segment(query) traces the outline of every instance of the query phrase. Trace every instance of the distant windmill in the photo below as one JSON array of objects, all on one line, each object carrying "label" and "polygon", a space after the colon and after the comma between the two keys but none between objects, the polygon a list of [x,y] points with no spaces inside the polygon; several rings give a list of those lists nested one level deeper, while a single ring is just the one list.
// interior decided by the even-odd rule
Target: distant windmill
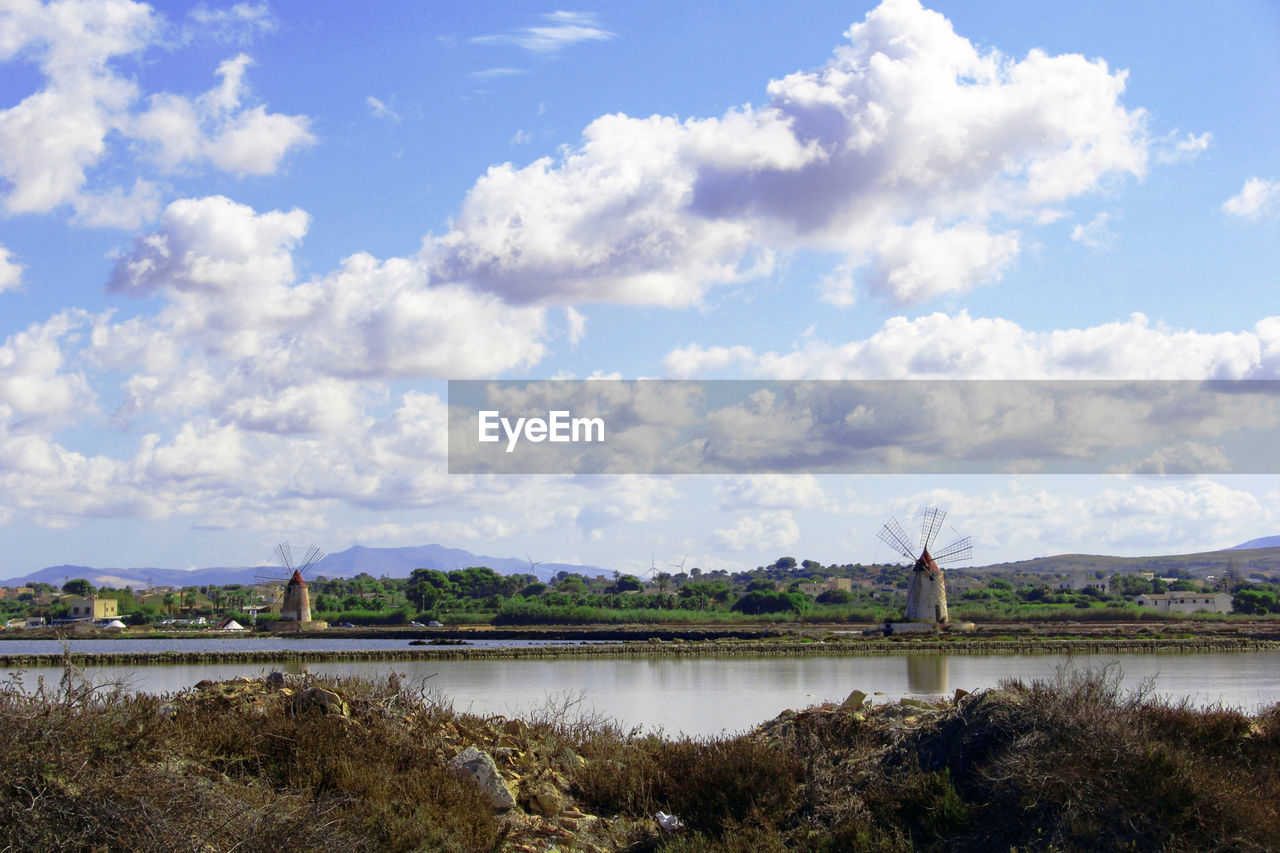
[{"label": "distant windmill", "polygon": [[964,537],[938,550],[937,554],[931,554],[930,550],[946,516],[946,512],[938,508],[925,508],[923,522],[917,551],[896,518],[891,517],[878,534],[878,538],[897,550],[907,559],[914,561],[912,577],[908,588],[906,614],[907,621],[924,621],[942,624],[948,621],[947,598],[941,565],[968,560],[972,554],[971,537]]},{"label": "distant windmill", "polygon": [[324,553],[314,546],[309,547],[301,561],[295,565],[291,548],[287,541],[276,546],[274,553],[278,567],[262,567],[255,576],[259,580],[274,582],[286,581],[281,617],[282,622],[311,622],[311,615],[308,589],[302,576],[324,557]]},{"label": "distant windmill", "polygon": [[542,564],[542,561],[533,561],[530,555],[526,552],[526,558],[530,565],[530,574],[537,578],[536,567]]}]

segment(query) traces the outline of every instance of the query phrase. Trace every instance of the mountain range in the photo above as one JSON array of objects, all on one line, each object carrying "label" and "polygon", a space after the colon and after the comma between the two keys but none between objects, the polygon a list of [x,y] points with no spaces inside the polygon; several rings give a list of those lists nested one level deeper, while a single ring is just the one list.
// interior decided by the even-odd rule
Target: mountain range
[{"label": "mountain range", "polygon": [[[364,572],[376,577],[407,577],[415,567],[449,571],[474,566],[486,566],[501,574],[533,574],[545,581],[561,571],[575,572],[589,577],[606,573],[605,569],[595,566],[557,563],[536,563],[531,571],[528,559],[476,555],[465,550],[431,544],[419,546],[392,548],[375,548],[356,546],[324,557],[307,573],[309,577],[352,577]],[[154,567],[132,568],[98,568],[75,565],[59,565],[44,568],[29,574],[0,581],[0,585],[14,586],[43,582],[59,587],[68,579],[83,578],[98,586],[144,588],[148,586],[191,586],[241,584],[254,584],[262,574],[284,574],[280,566],[215,567],[186,570]]]},{"label": "mountain range", "polygon": [[[415,567],[449,571],[472,566],[486,566],[501,574],[533,574],[546,581],[562,570],[590,577],[612,572],[597,566],[559,563],[535,563],[531,573],[528,559],[477,555],[465,550],[432,544],[396,548],[376,548],[357,546],[323,557],[307,575],[311,577],[350,578],[363,572],[375,577],[407,577]],[[1218,574],[1231,562],[1243,573],[1280,573],[1280,536],[1269,536],[1215,551],[1188,554],[1141,557],[1118,557],[1102,555],[1064,554],[974,568],[986,572],[1067,573],[1086,571],[1125,572],[1153,571],[1162,573],[1177,567],[1196,575]],[[83,578],[98,586],[145,588],[151,586],[251,585],[264,574],[284,575],[280,566],[218,567],[185,570],[154,567],[134,568],[97,568],[75,565],[58,565],[0,582],[3,587],[43,582],[59,587],[68,579]]]}]

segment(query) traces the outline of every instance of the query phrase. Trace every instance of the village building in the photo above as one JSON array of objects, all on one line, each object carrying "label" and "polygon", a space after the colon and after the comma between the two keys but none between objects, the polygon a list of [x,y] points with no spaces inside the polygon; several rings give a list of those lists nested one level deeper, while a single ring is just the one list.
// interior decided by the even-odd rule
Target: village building
[{"label": "village building", "polygon": [[1091,574],[1079,574],[1068,580],[1061,581],[1058,585],[1058,589],[1063,590],[1081,591],[1087,589],[1093,589],[1105,594],[1110,587],[1111,577],[1099,579]]},{"label": "village building", "polygon": [[808,581],[799,583],[797,589],[802,593],[810,597],[816,598],[826,592],[835,590],[852,591],[852,580],[847,577],[829,577],[822,581]]},{"label": "village building", "polygon": [[1231,613],[1233,596],[1228,593],[1212,593],[1180,591],[1170,593],[1138,595],[1134,600],[1140,606],[1153,608],[1162,612],[1188,614],[1203,611],[1214,613]]},{"label": "village building", "polygon": [[73,620],[87,620],[94,621],[115,619],[118,615],[118,603],[116,599],[96,596],[70,596],[65,601],[68,607],[68,617]]}]

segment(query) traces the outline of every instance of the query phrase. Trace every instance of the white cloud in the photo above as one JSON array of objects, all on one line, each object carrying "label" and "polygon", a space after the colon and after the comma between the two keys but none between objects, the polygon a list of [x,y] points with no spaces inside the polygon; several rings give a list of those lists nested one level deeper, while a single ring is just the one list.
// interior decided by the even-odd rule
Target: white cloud
[{"label": "white cloud", "polygon": [[483,80],[514,76],[521,76],[529,73],[527,70],[510,67],[494,67],[469,73],[471,77]]},{"label": "white cloud", "polygon": [[223,197],[176,200],[163,212],[159,231],[136,238],[132,251],[118,260],[109,286],[117,292],[162,297],[165,306],[153,318],[95,325],[89,354],[103,367],[129,372],[119,416],[128,419],[150,412],[208,413],[249,430],[286,433],[326,432],[359,420],[379,382],[394,377],[479,377],[535,364],[544,354],[545,309],[507,305],[492,295],[475,293],[459,285],[427,286],[425,272],[416,261],[396,258],[381,261],[366,254],[353,255],[327,276],[296,282],[292,252],[307,230],[308,216],[302,210],[258,212]]},{"label": "white cloud", "polygon": [[122,0],[63,0],[49,4],[31,3],[7,4],[0,12],[0,30],[7,34],[0,44],[0,62],[29,56],[38,59],[47,86],[0,113],[0,175],[11,184],[3,198],[8,213],[42,213],[73,199],[85,184],[87,170],[102,159],[107,134],[118,125],[118,118],[136,96],[137,85],[112,71],[108,61],[140,51],[157,33],[157,24],[147,6]]},{"label": "white cloud", "polygon": [[679,379],[700,378],[723,371],[736,364],[748,363],[755,360],[755,353],[750,347],[744,346],[702,348],[695,343],[687,347],[674,350],[663,359],[663,367],[668,378]]},{"label": "white cloud", "polygon": [[1109,228],[1110,214],[1105,212],[1099,212],[1086,224],[1078,224],[1074,226],[1070,235],[1072,240],[1093,249],[1106,249],[1115,243],[1115,235]]},{"label": "white cloud", "polygon": [[1211,145],[1213,140],[1213,134],[1206,132],[1197,136],[1188,132],[1185,137],[1178,139],[1176,133],[1172,133],[1162,141],[1160,148],[1156,151],[1156,158],[1160,163],[1169,164],[1185,163],[1193,161]]},{"label": "white cloud", "polygon": [[825,503],[825,496],[818,479],[811,474],[794,475],[753,475],[728,478],[718,490],[719,501],[722,509],[733,510],[767,508],[807,508]]},{"label": "white cloud", "polygon": [[1280,216],[1280,182],[1266,180],[1256,177],[1250,177],[1246,181],[1240,193],[1223,203],[1222,210],[1231,215],[1255,221]]},{"label": "white cloud", "polygon": [[731,527],[713,529],[709,541],[718,547],[737,552],[771,553],[780,549],[785,549],[799,541],[800,535],[799,527],[789,510],[777,510],[759,513],[753,516],[742,515]]},{"label": "white cloud", "polygon": [[184,27],[183,35],[188,40],[199,38],[211,38],[224,43],[246,44],[258,36],[276,30],[279,24],[267,3],[237,3],[228,8],[212,8],[202,2],[187,13],[188,24]]},{"label": "white cloud", "polygon": [[88,317],[79,311],[64,311],[42,324],[34,324],[23,331],[10,335],[0,347],[0,435],[48,430],[64,425],[75,416],[93,408],[93,396],[86,378],[80,371],[71,372],[63,351],[63,342],[76,337]]},{"label": "white cloud", "polygon": [[479,36],[470,39],[472,43],[490,45],[513,45],[534,53],[546,55],[554,54],[572,45],[588,41],[606,41],[614,38],[614,33],[604,30],[593,13],[558,11],[542,16],[546,23],[540,26],[526,27],[510,33]]},{"label": "white cloud", "polygon": [[917,221],[908,226],[888,229],[879,242],[869,279],[872,289],[877,293],[902,302],[915,303],[928,300],[948,292],[964,292],[984,281],[997,280],[1019,250],[1017,233],[993,234],[975,223],[964,223],[939,231],[931,218]]},{"label": "white cloud", "polygon": [[614,302],[676,306],[697,304],[709,286],[759,277],[773,268],[775,252],[809,248],[843,255],[842,274],[825,287],[829,300],[850,305],[855,272],[865,268],[870,287],[890,300],[909,302],[960,292],[999,278],[1020,251],[1019,228],[1052,219],[1061,203],[1096,190],[1108,179],[1145,174],[1148,153],[1144,113],[1121,105],[1126,75],[1074,54],[1052,57],[1035,50],[1019,61],[979,51],[942,17],[911,0],[886,0],[847,32],[849,41],[825,67],[772,81],[766,106],[736,108],[717,118],[603,116],[586,127],[580,144],[521,168],[496,165],[472,187],[450,232],[426,241],[435,281],[463,281],[520,302]]},{"label": "white cloud", "polygon": [[93,227],[106,227],[133,230],[153,219],[160,207],[160,189],[154,184],[139,177],[130,191],[121,187],[111,187],[99,193],[81,192],[71,201],[74,211],[72,220],[75,224]]},{"label": "white cloud", "polygon": [[1011,478],[989,488],[933,488],[898,497],[883,507],[863,507],[868,515],[895,513],[911,531],[908,521],[924,505],[948,508],[947,533],[973,536],[975,564],[989,563],[993,551],[1039,556],[1075,552],[1119,554],[1170,554],[1229,546],[1256,536],[1259,529],[1271,529],[1279,519],[1276,513],[1249,491],[1213,479],[1199,478],[1156,484],[1104,477],[1101,487],[1080,495],[1064,489],[1031,486],[1037,479]]},{"label": "white cloud", "polygon": [[402,119],[395,110],[381,100],[369,94],[365,100],[366,105],[372,115],[378,118],[386,119],[394,124],[398,124]]},{"label": "white cloud", "polygon": [[[43,75],[43,87],[0,113],[0,176],[9,184],[1,199],[8,213],[45,213],[67,204],[73,206],[76,223],[94,226],[135,228],[155,215],[160,203],[156,184],[139,175],[131,190],[109,184],[109,177],[88,177],[92,169],[105,176],[119,170],[98,168],[133,156],[132,143],[139,142],[152,149],[161,170],[209,164],[235,174],[268,174],[277,170],[287,152],[312,143],[307,117],[268,113],[264,106],[247,104],[248,91],[243,75],[250,60],[242,54],[219,65],[220,85],[196,99],[170,93],[154,93],[147,98],[145,110],[139,110],[141,91],[132,77],[117,67],[161,41],[164,22],[149,6],[124,0],[59,0],[46,4],[31,2],[6,5],[0,12],[0,62],[33,61]],[[238,16],[246,21],[262,21],[265,7],[242,4],[212,15]]]},{"label": "white cloud", "polygon": [[11,251],[0,244],[0,294],[6,290],[17,290],[21,285],[22,273],[25,267],[16,261]]},{"label": "white cloud", "polygon": [[1196,473],[1207,470],[1227,471],[1231,470],[1228,458],[1221,447],[1190,441],[1183,441],[1166,447],[1158,448],[1142,459],[1133,462],[1112,467],[1107,473],[1143,474],[1156,475]]},{"label": "white cloud", "polygon": [[585,335],[587,317],[579,312],[571,306],[566,306],[565,310],[567,330],[567,337],[571,348],[575,348]]},{"label": "white cloud", "polygon": [[286,213],[276,211],[260,214],[223,196],[173,201],[164,211],[159,232],[135,239],[133,252],[118,260],[109,285],[112,290],[144,296],[166,287],[181,291],[214,291],[227,295],[243,290],[256,302],[292,281],[294,274],[291,251],[306,232],[310,218],[298,208]]},{"label": "white cloud", "polygon": [[274,173],[290,150],[314,144],[307,117],[268,113],[263,105],[248,107],[242,104],[249,92],[243,77],[252,61],[247,55],[241,54],[220,64],[216,72],[222,83],[194,100],[171,94],[152,95],[147,111],[135,117],[131,124],[132,136],[155,146],[156,161],[165,170],[206,162],[231,173],[260,175]]},{"label": "white cloud", "polygon": [[936,313],[913,319],[893,317],[868,338],[839,343],[810,340],[788,353],[758,352],[747,346],[704,348],[694,344],[671,351],[662,362],[668,376],[693,379],[733,367],[737,375],[785,379],[934,378],[1031,379],[1053,378],[1124,379],[1280,378],[1280,318],[1265,318],[1250,331],[1209,334],[1152,324],[1145,316],[1136,313],[1126,320],[1086,328],[1033,332],[1002,318],[974,318],[964,311],[951,315]]}]

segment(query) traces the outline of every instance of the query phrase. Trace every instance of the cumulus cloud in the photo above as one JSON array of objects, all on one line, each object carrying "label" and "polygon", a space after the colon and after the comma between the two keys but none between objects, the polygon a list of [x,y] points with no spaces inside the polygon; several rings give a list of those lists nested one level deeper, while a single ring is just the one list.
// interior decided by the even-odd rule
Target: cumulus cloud
[{"label": "cumulus cloud", "polygon": [[11,335],[0,346],[0,437],[49,431],[68,424],[73,418],[94,407],[94,397],[86,376],[71,365],[63,348],[80,334],[91,318],[82,311],[63,311],[43,323],[33,324],[24,330]]},{"label": "cumulus cloud", "polygon": [[757,277],[773,269],[776,252],[809,248],[842,255],[848,274],[826,288],[831,301],[849,305],[854,271],[865,270],[869,288],[888,300],[915,303],[998,279],[1018,255],[1021,228],[1037,224],[1062,204],[1121,176],[1143,176],[1149,155],[1144,113],[1121,105],[1127,75],[1077,55],[1050,56],[1037,50],[1018,60],[978,50],[940,15],[922,8],[916,0],[886,0],[846,33],[848,41],[824,67],[772,81],[762,107],[744,106],[712,118],[602,116],[587,127],[579,144],[519,169],[510,163],[494,167],[472,187],[450,231],[425,241],[435,281],[464,281],[521,302],[600,301],[677,306],[698,303],[709,286]]},{"label": "cumulus cloud", "polygon": [[1280,215],[1280,182],[1262,179],[1257,177],[1249,177],[1240,192],[1222,204],[1222,210],[1230,215],[1254,221],[1258,221]]},{"label": "cumulus cloud", "polygon": [[1054,487],[1040,488],[1036,479],[1013,478],[996,486],[972,488],[930,488],[896,498],[884,507],[865,507],[865,512],[911,517],[922,506],[943,506],[949,508],[948,525],[974,538],[976,563],[986,562],[991,548],[1010,549],[1017,553],[1040,555],[1078,551],[1085,542],[1093,553],[1168,554],[1212,547],[1225,547],[1255,536],[1255,530],[1275,523],[1278,515],[1253,493],[1225,482],[1202,478],[1155,484],[1106,477],[1099,488],[1080,494]]},{"label": "cumulus cloud", "polygon": [[752,515],[743,515],[730,527],[713,529],[709,541],[714,545],[734,552],[769,552],[789,547],[799,541],[800,535],[799,526],[789,510],[774,510]]},{"label": "cumulus cloud", "polygon": [[759,352],[748,346],[704,348],[695,343],[672,351],[662,360],[665,371],[674,378],[694,378],[733,370],[736,375],[785,379],[1209,379],[1280,378],[1280,318],[1265,318],[1246,332],[1205,333],[1153,324],[1141,313],[1127,319],[1085,328],[1034,332],[1003,318],[973,318],[965,310],[954,314],[935,313],[914,319],[893,317],[868,338],[838,343],[810,340],[790,352]]},{"label": "cumulus cloud", "polygon": [[525,27],[509,33],[477,36],[469,40],[474,43],[488,45],[513,45],[533,53],[547,55],[554,54],[572,45],[588,41],[607,41],[615,37],[613,33],[602,28],[595,13],[557,11],[543,16],[544,23],[539,26]]},{"label": "cumulus cloud", "polygon": [[216,72],[221,81],[219,85],[194,99],[166,93],[151,96],[147,110],[135,117],[131,123],[132,136],[154,146],[156,162],[164,169],[171,171],[183,166],[208,162],[222,170],[238,174],[272,174],[290,150],[315,143],[306,117],[268,113],[263,105],[248,107],[243,103],[248,95],[245,73],[252,61],[247,55],[241,54],[220,64]]},{"label": "cumulus cloud", "polygon": [[811,474],[793,475],[753,475],[728,478],[717,491],[721,508],[729,510],[768,508],[806,508],[825,503],[825,494],[817,478]]},{"label": "cumulus cloud", "polygon": [[12,253],[0,244],[0,292],[7,290],[15,290],[21,285],[22,273],[25,267],[16,261]]},{"label": "cumulus cloud", "polygon": [[150,411],[207,412],[247,429],[282,433],[323,431],[360,418],[368,383],[396,377],[456,377],[481,376],[531,365],[544,355],[545,309],[514,306],[458,285],[426,286],[426,273],[416,261],[397,258],[381,261],[367,254],[352,255],[328,275],[301,282],[296,280],[292,252],[307,231],[308,217],[302,210],[258,212],[224,197],[176,200],[165,209],[158,231],[138,237],[130,252],[118,259],[109,285],[112,290],[137,296],[161,295],[165,307],[151,319],[99,323],[94,328],[90,353],[99,364],[115,370],[135,370],[124,383],[123,418]]},{"label": "cumulus cloud", "polygon": [[[106,178],[89,179],[89,171],[115,158],[132,157],[131,145],[138,142],[151,149],[161,170],[208,165],[237,174],[268,174],[278,169],[286,153],[313,142],[306,117],[269,113],[264,105],[250,103],[244,72],[251,61],[244,54],[224,62],[218,67],[219,86],[196,98],[157,92],[140,108],[142,94],[135,80],[118,67],[160,41],[165,23],[150,6],[125,0],[58,0],[45,4],[33,2],[6,5],[0,12],[0,62],[33,61],[43,76],[43,87],[0,113],[0,176],[9,184],[1,199],[8,213],[43,213],[70,204],[80,225],[133,228],[153,217],[160,204],[155,184],[139,176],[132,189],[100,183]],[[242,4],[220,13],[260,21],[265,7]]]},{"label": "cumulus cloud", "polygon": [[1229,460],[1221,447],[1190,441],[1186,441],[1156,449],[1142,459],[1111,467],[1107,473],[1162,475],[1196,473],[1208,470],[1231,471]]}]

